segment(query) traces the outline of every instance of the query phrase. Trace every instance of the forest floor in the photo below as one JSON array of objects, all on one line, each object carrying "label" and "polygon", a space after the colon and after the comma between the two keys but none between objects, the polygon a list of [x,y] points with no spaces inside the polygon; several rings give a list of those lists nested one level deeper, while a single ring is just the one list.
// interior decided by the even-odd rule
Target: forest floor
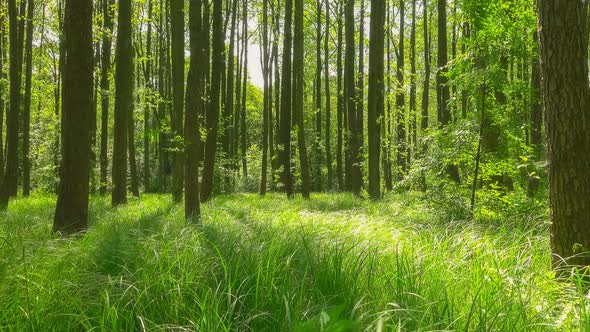
[{"label": "forest floor", "polygon": [[346,331],[369,330],[421,331],[442,330],[473,331],[517,331],[588,330],[590,326],[590,301],[578,283],[555,282],[550,267],[548,227],[544,217],[519,216],[496,222],[444,220],[418,193],[388,196],[381,202],[375,203],[345,194],[315,194],[309,202],[301,199],[288,200],[277,193],[263,198],[250,194],[222,196],[204,205],[201,225],[188,225],[184,222],[181,205],[173,204],[168,195],[144,195],[121,208],[111,209],[108,198],[94,197],[91,201],[89,231],[83,236],[58,238],[50,232],[55,198],[41,195],[15,201],[0,219],[0,330],[76,331],[89,330],[128,331],[132,330],[261,331]]}]

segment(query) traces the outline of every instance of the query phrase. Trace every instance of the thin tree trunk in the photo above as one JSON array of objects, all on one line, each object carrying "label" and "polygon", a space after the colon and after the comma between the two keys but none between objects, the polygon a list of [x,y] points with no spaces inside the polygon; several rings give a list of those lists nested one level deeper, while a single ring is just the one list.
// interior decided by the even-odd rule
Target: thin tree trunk
[{"label": "thin tree trunk", "polygon": [[267,186],[268,153],[269,143],[269,126],[270,104],[271,97],[270,95],[269,84],[271,77],[269,67],[269,54],[268,31],[268,0],[263,0],[262,27],[262,66],[264,86],[263,89],[264,102],[263,109],[262,140],[262,156],[261,175],[259,189],[259,193],[262,197],[266,194]]},{"label": "thin tree trunk", "polygon": [[70,233],[81,231],[87,228],[89,191],[90,153],[90,130],[93,102],[93,69],[92,0],[66,0],[64,33],[66,42],[65,47],[67,58],[64,69],[63,120],[64,127],[63,154],[60,172],[60,182],[53,227],[55,232]]},{"label": "thin tree trunk", "polygon": [[182,199],[183,188],[184,154],[181,145],[182,141],[183,125],[184,97],[184,72],[185,68],[184,41],[184,0],[170,0],[171,39],[172,73],[173,110],[171,113],[171,128],[174,136],[173,140],[175,149],[174,155],[173,172],[172,195],[174,201],[179,203]]},{"label": "thin tree trunk", "polygon": [[133,107],[133,87],[134,67],[133,62],[132,27],[131,21],[132,17],[132,9],[131,0],[119,0],[118,25],[116,51],[115,92],[114,129],[112,180],[113,184],[112,193],[112,205],[115,206],[127,203],[127,164],[128,140],[133,139],[128,134],[128,130],[129,114]]},{"label": "thin tree trunk", "polygon": [[[130,183],[130,188],[132,193],[134,197],[139,197],[139,181],[137,167],[136,156],[135,133],[134,106],[133,102],[128,110],[128,119],[127,126],[128,134],[127,132],[128,142],[127,144],[129,149],[128,154],[129,163]],[[136,77],[140,78],[139,77],[139,71]],[[140,86],[139,81],[137,86]]]},{"label": "thin tree trunk", "polygon": [[342,85],[342,74],[343,70],[342,66],[343,44],[343,26],[342,22],[343,10],[343,0],[339,0],[338,7],[339,15],[337,15],[337,35],[338,33],[337,40],[337,96],[337,145],[336,170],[338,181],[338,186],[341,191],[345,190],[344,181],[343,158],[343,138],[344,116],[344,101]]},{"label": "thin tree trunk", "polygon": [[309,164],[305,139],[304,120],[304,55],[304,15],[303,0],[295,0],[295,20],[294,49],[294,58],[293,69],[294,79],[293,112],[297,126],[297,137],[300,163],[301,179],[302,182],[301,187],[302,195],[305,199],[310,197],[310,183]]},{"label": "thin tree trunk", "polygon": [[184,143],[186,156],[185,171],[185,220],[194,221],[199,218],[200,213],[199,185],[198,181],[200,145],[199,114],[204,106],[201,84],[204,75],[202,62],[206,61],[201,45],[202,39],[201,4],[200,0],[190,1],[189,14],[190,48],[191,52],[190,59],[190,66],[187,79],[186,92],[184,131]]},{"label": "thin tree trunk", "polygon": [[410,148],[407,154],[407,159],[408,165],[410,165],[412,156],[415,155],[417,144],[417,122],[418,114],[417,109],[416,92],[417,88],[416,81],[416,0],[412,0],[412,19],[410,37],[410,87],[409,96],[410,118],[410,134],[411,139],[409,140],[411,143]]},{"label": "thin tree trunk", "polygon": [[368,189],[370,197],[375,200],[380,199],[381,195],[380,178],[381,122],[379,118],[384,111],[384,34],[385,12],[386,8],[385,4],[385,0],[371,0],[370,38],[369,69],[368,104],[368,141],[369,165],[368,169],[369,177],[369,184]]},{"label": "thin tree trunk", "polygon": [[405,177],[408,168],[407,163],[408,146],[407,142],[406,121],[405,94],[405,77],[404,73],[405,69],[405,32],[405,2],[401,0],[400,5],[399,42],[397,58],[397,69],[398,91],[396,96],[397,144],[397,179],[401,180]]},{"label": "thin tree trunk", "polygon": [[234,92],[234,85],[235,81],[234,74],[235,56],[234,52],[235,48],[235,36],[237,16],[237,8],[238,0],[232,0],[231,22],[228,59],[227,76],[227,86],[225,99],[226,103],[223,114],[223,129],[224,129],[222,142],[225,156],[224,175],[224,180],[226,192],[229,192],[231,187],[231,170],[232,166],[231,159],[231,147],[232,136],[236,128],[233,128]]},{"label": "thin tree trunk", "polygon": [[322,72],[321,49],[321,38],[322,32],[321,27],[322,5],[321,0],[316,0],[316,61],[315,84],[315,106],[316,110],[315,125],[315,131],[316,137],[314,146],[315,150],[316,161],[313,164],[314,173],[313,186],[316,191],[321,191],[322,185],[322,131],[322,96],[321,92],[322,88],[321,80]]},{"label": "thin tree trunk", "polygon": [[[421,133],[423,136],[428,129],[429,123],[429,106],[430,84],[431,75],[430,52],[430,36],[428,26],[428,13],[427,9],[428,5],[427,0],[423,0],[423,37],[425,46],[424,47],[424,78],[422,96],[421,123]],[[421,175],[421,190],[426,192],[426,178],[424,172]],[[428,147],[424,143],[421,148],[421,155],[424,156]]]},{"label": "thin tree trunk", "polygon": [[114,0],[103,0],[103,26],[101,60],[101,140],[100,163],[100,180],[99,193],[104,196],[107,191],[108,157],[108,139],[110,92],[110,84],[109,75],[111,68],[111,61],[112,43],[111,36],[113,28],[113,5]]},{"label": "thin tree trunk", "polygon": [[325,95],[325,138],[326,160],[327,173],[328,177],[327,182],[327,187],[330,192],[333,188],[333,170],[332,165],[331,142],[331,105],[330,82],[329,50],[330,28],[330,0],[325,0],[325,25],[324,48],[324,73]]},{"label": "thin tree trunk", "polygon": [[242,11],[243,17],[243,39],[244,61],[243,71],[242,93],[241,114],[240,118],[241,124],[241,136],[240,134],[241,142],[241,158],[243,174],[243,178],[248,178],[247,157],[247,147],[248,141],[246,123],[247,123],[246,114],[247,89],[248,67],[248,42],[249,38],[248,33],[248,20],[247,15],[248,11],[247,6],[247,0],[243,0],[243,7]]},{"label": "thin tree trunk", "polygon": [[206,201],[210,199],[213,191],[213,184],[217,139],[217,130],[219,117],[221,85],[221,76],[223,75],[224,59],[224,43],[222,1],[220,0],[213,0],[213,31],[212,54],[211,92],[208,112],[206,116],[206,128],[207,136],[205,146],[204,167],[201,188],[201,202]]},{"label": "thin tree trunk", "polygon": [[357,161],[360,159],[360,152],[358,119],[356,106],[357,102],[357,95],[355,87],[355,43],[354,4],[354,0],[346,0],[345,11],[345,23],[346,37],[344,87],[344,94],[346,101],[346,111],[348,119],[348,141],[347,147],[348,155],[346,168],[351,173],[345,175],[349,182],[347,187],[355,194],[360,194],[362,177],[360,165]]},{"label": "thin tree trunk", "polygon": [[10,49],[9,47],[10,57],[9,71],[10,87],[10,106],[7,114],[6,125],[7,132],[6,139],[6,165],[2,180],[0,184],[0,209],[4,210],[7,208],[9,199],[12,195],[12,188],[16,185],[18,169],[18,134],[21,79],[21,75],[18,52],[19,51],[18,42],[18,16],[16,0],[8,0],[8,6]]},{"label": "thin tree trunk", "polygon": [[23,137],[22,155],[23,179],[23,197],[28,197],[31,189],[31,170],[30,147],[30,130],[31,110],[32,88],[32,49],[34,9],[34,0],[28,0],[27,11],[26,39],[25,56],[25,88],[23,114],[23,127],[22,131]]},{"label": "thin tree trunk", "polygon": [[147,55],[144,74],[145,83],[147,88],[146,97],[146,104],[144,108],[143,148],[144,152],[143,165],[143,181],[144,191],[149,192],[150,190],[150,171],[151,159],[150,146],[151,116],[154,104],[154,85],[152,79],[152,29],[153,7],[152,0],[148,0],[147,40],[146,43],[146,55]]},{"label": "thin tree trunk", "polygon": [[291,67],[292,53],[292,0],[285,0],[285,15],[283,37],[284,35],[281,87],[281,108],[279,140],[280,148],[280,154],[281,166],[283,167],[282,174],[282,181],[287,197],[291,198],[293,195],[293,184],[291,172],[291,117],[292,99],[291,78],[292,72]]}]

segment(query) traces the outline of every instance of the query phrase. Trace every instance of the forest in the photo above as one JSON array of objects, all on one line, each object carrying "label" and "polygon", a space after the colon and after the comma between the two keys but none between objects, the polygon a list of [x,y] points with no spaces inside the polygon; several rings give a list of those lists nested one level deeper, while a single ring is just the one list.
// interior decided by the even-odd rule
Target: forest
[{"label": "forest", "polygon": [[0,0],[0,331],[590,331],[590,6],[587,1],[553,0]]}]

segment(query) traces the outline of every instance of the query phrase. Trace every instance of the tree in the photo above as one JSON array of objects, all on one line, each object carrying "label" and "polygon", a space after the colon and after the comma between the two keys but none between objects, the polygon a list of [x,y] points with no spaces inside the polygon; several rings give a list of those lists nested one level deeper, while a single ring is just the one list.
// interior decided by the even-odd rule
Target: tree
[{"label": "tree", "polygon": [[294,83],[293,108],[293,112],[297,127],[297,136],[301,173],[301,185],[302,195],[305,199],[310,197],[310,183],[309,164],[305,139],[304,120],[304,56],[304,27],[303,12],[304,14],[303,0],[295,0],[295,24],[294,47],[293,79]]},{"label": "tree", "polygon": [[314,87],[315,115],[315,133],[316,135],[314,144],[315,154],[315,163],[313,163],[313,169],[314,177],[313,182],[314,190],[320,191],[322,186],[322,153],[321,149],[322,143],[322,93],[321,94],[322,87],[321,80],[322,72],[321,49],[321,40],[322,31],[321,27],[322,5],[321,0],[316,0],[316,61],[316,65]]},{"label": "tree", "polygon": [[200,216],[200,205],[198,179],[199,170],[200,148],[199,114],[204,106],[202,98],[202,92],[201,85],[203,73],[202,68],[204,59],[201,46],[202,38],[201,25],[201,0],[190,1],[189,9],[190,55],[190,65],[187,79],[186,90],[186,94],[184,130],[186,160],[185,167],[185,220],[194,220]]},{"label": "tree", "polygon": [[28,0],[27,11],[26,39],[25,56],[25,87],[23,113],[22,120],[23,126],[22,130],[23,140],[22,152],[23,182],[23,196],[25,197],[29,196],[31,188],[31,171],[30,148],[30,130],[31,110],[32,88],[32,60],[33,54],[32,50],[33,40],[34,0]]},{"label": "tree", "polygon": [[381,129],[381,115],[384,111],[384,38],[385,34],[384,30],[385,18],[385,0],[371,0],[370,38],[369,69],[368,104],[368,141],[369,165],[368,169],[369,177],[369,194],[372,199],[380,199],[381,195],[380,189],[380,159],[381,141],[380,137]]},{"label": "tree", "polygon": [[551,228],[551,245],[554,268],[560,268],[564,266],[590,266],[590,227],[590,203],[588,199],[590,192],[590,138],[588,134],[590,119],[590,90],[588,76],[588,29],[587,24],[588,10],[586,2],[558,0],[538,0],[538,15],[541,68],[546,120],[545,130],[547,138],[549,165],[549,197]]},{"label": "tree", "polygon": [[330,82],[330,68],[329,64],[330,54],[329,46],[330,32],[330,0],[325,0],[325,26],[324,49],[324,72],[325,96],[325,137],[326,161],[328,180],[327,189],[332,191],[333,181],[332,155],[331,152],[331,138],[332,134],[331,129],[331,105]]},{"label": "tree", "polygon": [[90,128],[93,105],[93,63],[92,12],[92,0],[66,0],[65,7],[64,33],[66,58],[64,63],[63,96],[62,114],[63,118],[63,153],[60,171],[60,181],[53,227],[55,232],[70,233],[84,230],[87,226],[88,212],[90,160]]},{"label": "tree", "polygon": [[133,138],[128,137],[128,129],[129,113],[133,106],[134,65],[133,64],[132,27],[131,23],[132,15],[132,9],[131,0],[120,0],[118,8],[118,25],[116,51],[115,92],[114,127],[113,157],[112,176],[112,202],[113,206],[124,204],[127,202],[127,160],[128,140]]},{"label": "tree", "polygon": [[268,131],[272,132],[271,115],[271,99],[270,82],[272,78],[270,67],[270,60],[268,28],[268,0],[263,0],[262,19],[262,68],[264,85],[263,88],[264,99],[263,112],[262,135],[262,155],[261,176],[259,188],[259,193],[262,197],[266,194],[267,186],[268,153],[270,136]]},{"label": "tree", "polygon": [[222,7],[222,0],[213,0],[213,30],[212,53],[212,64],[209,108],[206,118],[206,130],[207,134],[205,146],[205,150],[203,174],[201,188],[201,201],[207,201],[211,196],[213,189],[213,184],[217,139],[217,129],[220,109],[221,77],[223,75],[224,59],[224,41]]},{"label": "tree", "polygon": [[283,52],[281,87],[281,104],[280,127],[279,135],[280,153],[280,162],[283,168],[281,178],[287,197],[291,198],[293,195],[293,187],[291,169],[291,112],[292,104],[291,77],[292,73],[291,69],[292,35],[292,12],[293,0],[285,0],[285,4]]},{"label": "tree", "polygon": [[[437,101],[439,121],[444,129],[451,121],[451,116],[449,108],[450,95],[450,91],[447,74],[448,72],[448,54],[447,23],[446,0],[438,0],[438,69],[436,78],[437,82]],[[457,164],[449,164],[447,167],[447,173],[454,182],[459,183],[460,179]]]},{"label": "tree", "polygon": [[170,0],[171,40],[172,77],[173,110],[171,113],[171,126],[175,151],[174,158],[172,180],[172,196],[174,201],[178,202],[182,200],[183,185],[184,155],[182,145],[184,98],[184,75],[185,65],[184,42],[184,0]]},{"label": "tree", "polygon": [[9,50],[10,55],[9,63],[10,95],[9,100],[10,104],[6,119],[6,159],[4,172],[0,186],[0,209],[7,209],[9,199],[12,195],[12,188],[16,187],[18,167],[18,137],[19,115],[21,80],[21,74],[19,58],[18,35],[18,16],[16,0],[8,0],[8,8],[9,26],[10,32],[9,37],[10,41]]},{"label": "tree", "polygon": [[[423,0],[423,20],[424,58],[424,78],[422,95],[421,120],[421,131],[423,135],[429,127],[429,106],[430,84],[431,73],[430,46],[430,38],[428,26],[428,5],[427,0]],[[425,175],[421,173],[421,188],[424,192],[426,189],[426,182]],[[421,153],[423,156],[426,152],[427,146],[424,144],[421,148]]]},{"label": "tree", "polygon": [[338,4],[337,27],[337,106],[337,144],[336,167],[336,173],[338,181],[338,186],[339,190],[345,190],[344,180],[343,157],[343,140],[344,118],[344,100],[342,84],[343,79],[342,76],[343,70],[342,66],[343,50],[343,26],[342,22],[343,10],[343,0],[339,0]]},{"label": "tree", "polygon": [[397,143],[397,179],[402,180],[407,172],[407,159],[408,149],[407,144],[406,121],[405,94],[404,80],[405,62],[404,32],[405,28],[405,2],[402,0],[400,3],[400,9],[399,13],[400,17],[399,30],[399,43],[397,51],[397,69],[398,91],[396,95]]},{"label": "tree", "polygon": [[110,94],[110,83],[109,74],[111,70],[112,37],[113,25],[113,14],[114,0],[102,0],[103,29],[102,34],[101,67],[100,81],[101,89],[101,139],[100,162],[100,182],[99,191],[102,195],[106,194],[107,188],[108,160],[108,137]]}]

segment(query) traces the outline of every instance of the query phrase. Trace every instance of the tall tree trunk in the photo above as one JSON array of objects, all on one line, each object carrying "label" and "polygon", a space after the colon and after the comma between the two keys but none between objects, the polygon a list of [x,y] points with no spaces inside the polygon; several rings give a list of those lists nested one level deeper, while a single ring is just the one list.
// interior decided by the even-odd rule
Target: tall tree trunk
[{"label": "tall tree trunk", "polygon": [[31,170],[30,147],[30,130],[31,110],[32,88],[32,49],[34,9],[34,0],[28,0],[27,11],[26,39],[25,56],[25,89],[24,98],[23,117],[22,121],[23,125],[22,133],[23,137],[22,155],[23,179],[23,197],[28,197],[31,189]]},{"label": "tall tree trunk", "polygon": [[243,0],[243,7],[242,11],[243,17],[243,40],[244,60],[243,73],[242,92],[241,96],[242,100],[241,105],[241,114],[240,118],[241,124],[241,136],[240,134],[241,142],[241,158],[243,174],[244,179],[248,177],[247,158],[247,147],[248,141],[246,123],[247,95],[248,62],[248,43],[249,39],[248,32],[248,17],[247,0]]},{"label": "tall tree trunk", "polygon": [[233,119],[232,119],[234,107],[234,85],[235,81],[234,74],[235,56],[234,52],[235,48],[235,36],[237,16],[237,8],[238,0],[232,0],[231,22],[227,66],[227,87],[225,95],[226,103],[223,114],[223,129],[224,129],[222,142],[225,156],[224,175],[224,180],[226,192],[229,192],[231,187],[231,150],[230,148],[233,134],[236,128],[233,128]]},{"label": "tall tree trunk", "polygon": [[356,96],[357,105],[356,114],[356,128],[355,128],[357,137],[358,151],[356,158],[354,160],[354,164],[359,166],[359,177],[358,181],[359,193],[363,185],[363,170],[362,166],[364,162],[363,154],[364,156],[364,97],[364,67],[365,57],[364,53],[365,35],[365,0],[361,0],[360,5],[359,40],[359,59]]},{"label": "tall tree trunk", "polygon": [[184,131],[184,143],[186,156],[185,171],[185,220],[195,221],[200,215],[199,185],[198,181],[200,145],[199,114],[204,106],[201,84],[204,75],[202,62],[206,61],[201,45],[202,39],[201,23],[202,6],[200,0],[190,1],[189,9],[190,55],[190,66],[187,79],[186,92]]},{"label": "tall tree trunk", "polygon": [[315,84],[315,107],[316,111],[315,124],[315,132],[316,136],[314,145],[315,151],[315,163],[313,163],[314,174],[313,185],[314,189],[321,192],[322,182],[322,131],[322,92],[321,94],[322,87],[321,80],[322,72],[321,49],[321,38],[322,32],[321,27],[322,5],[321,0],[316,0],[316,61]]},{"label": "tall tree trunk", "polygon": [[268,0],[263,0],[262,27],[262,71],[264,84],[263,91],[264,100],[263,103],[263,113],[262,136],[262,156],[261,175],[259,189],[259,193],[262,197],[266,194],[267,186],[268,153],[269,145],[269,127],[273,128],[269,123],[269,118],[271,113],[270,108],[270,102],[271,98],[270,94],[269,85],[271,78],[269,67],[269,54],[270,56],[268,38]]},{"label": "tall tree trunk", "polygon": [[[430,42],[431,40],[428,27],[428,5],[427,0],[423,0],[423,20],[424,58],[424,78],[422,95],[421,120],[421,135],[424,135],[429,125],[429,103],[430,87],[431,71],[430,48]],[[425,174],[421,174],[421,188],[424,192],[426,189],[426,181]],[[420,152],[423,157],[426,152],[427,145],[423,144]]]},{"label": "tall tree trunk", "polygon": [[[0,180],[1,182],[4,172],[4,166],[5,162],[4,157],[4,144],[3,129],[5,109],[6,103],[4,97],[4,84],[0,88]],[[3,22],[0,26],[0,79],[6,80],[6,76],[4,70],[4,64],[7,46],[6,37],[5,25]],[[1,2],[4,4],[4,1]]]},{"label": "tall tree trunk", "polygon": [[[590,263],[590,227],[590,203],[587,199],[590,195],[590,135],[588,135],[590,119],[590,91],[588,77],[588,29],[587,24],[588,10],[586,2],[562,0],[553,1],[539,0],[538,5],[541,68],[546,121],[545,129],[547,138],[549,165],[549,197],[551,228],[551,242],[553,264],[556,269],[566,267],[562,265],[587,267]],[[567,268],[563,273],[570,273]]]},{"label": "tall tree trunk", "polygon": [[150,150],[151,117],[154,107],[154,84],[152,78],[152,65],[153,61],[152,50],[152,30],[153,8],[152,0],[148,0],[147,38],[146,45],[146,55],[147,55],[144,73],[144,77],[147,90],[145,100],[146,98],[146,104],[144,108],[143,148],[144,152],[143,165],[143,181],[144,191],[149,192],[150,188],[151,151]]},{"label": "tall tree trunk", "polygon": [[60,183],[53,227],[55,232],[70,233],[84,230],[87,226],[89,193],[90,152],[90,128],[93,104],[93,69],[92,0],[66,0],[64,27],[66,57],[64,71],[63,92],[63,138],[63,154],[60,172]]},{"label": "tall tree trunk", "polygon": [[172,197],[175,202],[180,202],[182,199],[183,188],[184,154],[181,146],[183,129],[184,91],[184,72],[185,68],[184,41],[184,0],[170,0],[171,37],[172,75],[173,109],[171,113],[171,127],[174,137],[173,139],[175,148],[173,170]]},{"label": "tall tree trunk", "polygon": [[342,76],[343,70],[342,66],[343,48],[343,26],[342,22],[343,10],[343,0],[339,0],[338,6],[337,25],[337,77],[337,145],[336,170],[339,190],[345,190],[344,180],[343,157],[343,145],[344,113],[344,100],[342,84],[343,79]]},{"label": "tall tree trunk", "polygon": [[285,0],[285,15],[283,37],[284,35],[281,87],[281,108],[279,140],[280,148],[280,160],[283,168],[282,173],[282,181],[287,197],[291,198],[293,195],[293,184],[291,170],[291,116],[292,100],[291,77],[292,73],[291,68],[292,62],[292,58],[291,54],[292,50],[292,0]]},{"label": "tall tree trunk", "polygon": [[369,165],[368,169],[369,177],[369,184],[368,189],[370,197],[375,200],[381,197],[380,177],[381,123],[380,117],[384,112],[384,38],[385,12],[386,8],[385,4],[385,0],[371,0],[370,36],[369,71],[368,104],[368,141]]},{"label": "tall tree trunk", "polygon": [[[446,0],[438,0],[438,60],[437,83],[437,102],[439,119],[443,128],[450,124],[451,118],[449,107],[450,95],[450,91],[447,74],[448,70],[448,56],[447,27],[447,14],[446,10],[447,6]],[[460,181],[458,166],[452,163],[447,166],[447,173],[454,182],[459,183]]]},{"label": "tall tree trunk", "polygon": [[9,198],[11,197],[12,189],[16,185],[18,169],[18,136],[20,95],[21,83],[21,73],[18,52],[19,52],[18,41],[18,16],[16,0],[8,0],[8,6],[10,49],[9,47],[10,59],[9,68],[10,90],[10,106],[7,114],[6,125],[7,132],[6,139],[6,164],[5,169],[0,186],[0,209],[7,209]]},{"label": "tall tree trunk", "polygon": [[360,165],[357,161],[360,156],[359,131],[356,105],[357,103],[357,95],[355,87],[355,39],[354,4],[354,0],[346,0],[345,9],[345,23],[346,37],[344,86],[344,94],[346,101],[346,111],[348,119],[348,141],[347,147],[348,155],[346,168],[349,170],[350,174],[346,174],[349,184],[349,189],[356,194],[360,194],[362,177]]},{"label": "tall tree trunk", "polygon": [[330,82],[330,69],[329,62],[330,52],[329,48],[330,30],[330,0],[325,0],[325,25],[324,48],[324,73],[325,95],[325,138],[326,160],[327,173],[328,177],[327,182],[327,186],[328,190],[332,190],[333,186],[333,170],[332,165],[331,142],[331,138],[332,134],[331,129],[331,105]]},{"label": "tall tree trunk", "polygon": [[220,106],[221,78],[223,74],[224,60],[224,42],[222,4],[222,0],[213,0],[213,31],[212,54],[211,92],[208,112],[206,116],[206,128],[207,136],[205,146],[204,167],[201,188],[201,201],[206,201],[210,199],[213,191],[213,185],[215,161],[216,156],[217,132]]},{"label": "tall tree trunk", "polygon": [[279,46],[279,12],[278,3],[274,6],[273,26],[273,51],[274,79],[274,97],[275,119],[274,130],[276,137],[274,141],[275,145],[274,149],[275,151],[275,155],[272,159],[273,174],[273,184],[276,188],[276,174],[280,166],[280,150],[279,145],[280,137],[280,128],[281,124],[280,120],[281,108],[281,74],[279,66],[279,54],[278,50]]},{"label": "tall tree trunk", "polygon": [[298,144],[300,164],[301,178],[302,183],[301,186],[302,195],[305,199],[310,197],[310,183],[309,164],[305,139],[304,120],[304,55],[304,15],[303,0],[295,0],[295,20],[294,49],[293,78],[294,84],[293,107],[293,112],[297,126]]},{"label": "tall tree trunk", "polygon": [[410,87],[409,96],[410,118],[410,127],[409,125],[411,139],[408,141],[411,142],[410,148],[407,154],[408,166],[411,161],[412,151],[415,155],[417,144],[417,121],[418,115],[417,111],[416,92],[417,88],[416,81],[416,0],[412,0],[412,19],[410,37]]},{"label": "tall tree trunk", "polygon": [[[133,102],[128,110],[127,134],[128,140],[128,157],[129,163],[130,183],[130,187],[133,197],[139,197],[139,181],[137,167],[136,156],[135,133],[134,106]],[[139,77],[139,72],[138,72],[136,77]],[[140,86],[139,83],[138,81],[138,86]]]},{"label": "tall tree trunk", "polygon": [[386,2],[386,22],[387,30],[386,34],[387,46],[387,65],[386,74],[387,78],[386,91],[386,111],[385,106],[381,115],[383,123],[381,133],[384,139],[382,146],[382,161],[385,184],[385,188],[390,192],[393,188],[393,180],[391,154],[392,147],[391,120],[392,114],[391,107],[392,81],[391,77],[392,53],[392,49],[391,45],[392,41],[391,24],[392,26],[391,11],[389,7],[389,3]]},{"label": "tall tree trunk", "polygon": [[400,180],[404,178],[407,172],[407,157],[408,149],[407,144],[406,119],[405,96],[405,77],[404,73],[405,69],[405,40],[405,2],[402,0],[400,4],[399,42],[397,58],[397,69],[398,91],[396,95],[397,145],[397,179]]},{"label": "tall tree trunk", "polygon": [[133,79],[134,75],[132,34],[132,9],[131,0],[120,0],[118,8],[118,25],[116,51],[115,92],[114,127],[113,157],[112,176],[112,202],[113,206],[124,204],[127,202],[127,162],[128,140],[133,139],[128,134],[129,113],[133,106]]}]

